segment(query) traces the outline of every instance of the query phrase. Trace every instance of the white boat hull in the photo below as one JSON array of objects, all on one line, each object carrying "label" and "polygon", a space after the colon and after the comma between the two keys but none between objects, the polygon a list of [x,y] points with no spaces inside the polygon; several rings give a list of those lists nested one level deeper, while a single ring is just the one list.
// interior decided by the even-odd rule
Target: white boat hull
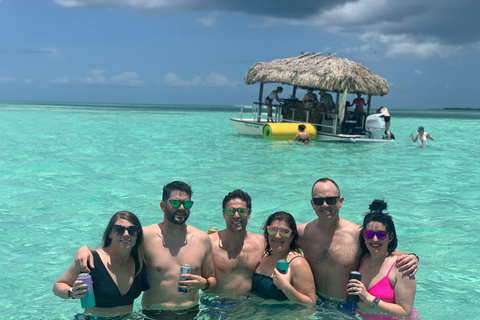
[{"label": "white boat hull", "polygon": [[252,120],[239,119],[235,118],[231,118],[231,121],[234,128],[239,134],[252,135],[256,135],[263,136],[263,126],[266,122],[267,123],[264,119],[260,122]]}]

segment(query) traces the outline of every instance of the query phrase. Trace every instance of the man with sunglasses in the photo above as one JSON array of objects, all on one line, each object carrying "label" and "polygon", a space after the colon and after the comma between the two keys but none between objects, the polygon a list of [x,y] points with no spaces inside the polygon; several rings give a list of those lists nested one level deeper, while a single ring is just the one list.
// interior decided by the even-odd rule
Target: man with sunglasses
[{"label": "man with sunglasses", "polygon": [[[183,311],[195,316],[198,311],[199,289],[206,290],[216,286],[212,256],[212,250],[209,237],[205,232],[185,224],[194,203],[191,199],[192,191],[189,185],[180,181],[174,181],[164,186],[160,207],[164,214],[163,222],[151,225],[143,228],[145,247],[148,260],[147,269],[147,277],[151,288],[144,292],[142,300],[143,313],[150,318],[157,319],[168,317],[165,310],[173,309],[178,310],[191,309],[187,311]],[[93,262],[90,258],[91,253],[85,254],[82,247],[78,252],[76,258],[77,268],[88,271],[86,260],[93,269]],[[190,274],[182,276],[188,280],[179,282],[181,264],[187,264],[191,266]],[[184,292],[179,292],[178,285],[182,288]]]},{"label": "man with sunglasses", "polygon": [[233,296],[242,295],[250,291],[252,281],[252,277],[256,267],[260,261],[265,248],[265,241],[263,236],[259,234],[255,234],[247,231],[246,227],[251,214],[251,197],[244,191],[237,189],[225,196],[222,205],[222,211],[226,224],[226,229],[210,234],[210,238],[212,245],[212,252],[217,282],[217,287],[210,291],[216,293],[228,294]]},{"label": "man with sunglasses", "polygon": [[[311,205],[318,218],[310,222],[298,225],[299,242],[304,254],[312,269],[314,276],[317,295],[320,299],[324,298],[338,300],[346,300],[346,286],[350,272],[358,269],[361,255],[359,236],[360,227],[352,222],[339,217],[339,211],[343,204],[344,199],[341,195],[338,185],[332,180],[328,178],[323,178],[316,181],[312,188],[312,196]],[[399,256],[396,265],[402,273],[415,274],[418,266],[418,260],[415,255],[407,255],[394,250],[395,255]],[[346,304],[344,307],[349,308]]]}]

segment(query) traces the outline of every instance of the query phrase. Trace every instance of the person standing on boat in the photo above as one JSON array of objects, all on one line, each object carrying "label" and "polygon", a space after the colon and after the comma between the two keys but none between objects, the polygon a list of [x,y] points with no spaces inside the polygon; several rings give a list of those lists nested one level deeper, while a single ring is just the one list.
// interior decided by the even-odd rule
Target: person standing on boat
[{"label": "person standing on boat", "polygon": [[[324,109],[326,113],[330,113],[335,112],[335,108],[336,106],[331,95],[325,92],[325,90],[320,90],[320,102]],[[331,119],[330,115],[329,118]]]},{"label": "person standing on boat", "polygon": [[424,132],[424,129],[421,125],[418,129],[418,133],[414,138],[412,133],[410,136],[414,142],[418,141],[418,145],[421,146],[427,146],[428,144],[428,139],[432,140],[432,141],[434,140],[432,136],[428,133]]},{"label": "person standing on boat", "polygon": [[365,114],[364,106],[366,105],[364,98],[361,97],[362,94],[361,93],[357,93],[357,98],[356,98],[352,101],[352,105],[355,105],[354,114],[355,112],[356,123],[357,128],[362,126],[362,118]]},{"label": "person standing on boat", "polygon": [[297,141],[302,142],[306,144],[310,142],[310,134],[309,136],[308,132],[305,132],[306,126],[302,124],[301,123],[298,127],[298,132],[293,140],[293,141]]},{"label": "person standing on boat", "polygon": [[312,123],[314,114],[313,112],[315,107],[318,102],[317,94],[313,93],[313,88],[309,88],[307,93],[304,97],[303,99],[303,103],[305,108],[309,114],[310,123],[311,121]]},{"label": "person standing on boat", "polygon": [[392,135],[390,131],[391,118],[389,112],[387,108],[383,106],[381,106],[381,107],[377,109],[377,113],[379,113],[383,114],[385,123],[385,132],[387,136],[387,139],[390,140],[392,136]]},{"label": "person standing on boat", "polygon": [[273,108],[272,104],[274,100],[278,101],[279,104],[282,104],[282,100],[279,98],[278,94],[283,92],[283,87],[279,86],[278,86],[276,90],[274,90],[269,94],[265,100],[265,104],[266,104],[268,111],[267,118],[267,122],[273,122],[272,113],[272,108]]},{"label": "person standing on boat", "polygon": [[[345,290],[350,272],[358,269],[362,252],[360,245],[360,227],[353,222],[340,218],[339,212],[344,200],[340,193],[338,185],[332,180],[328,178],[321,178],[314,183],[311,194],[312,198],[311,205],[317,216],[316,220],[298,225],[299,244],[303,251],[305,257],[310,264],[314,277],[317,296],[320,300],[316,302],[321,306],[324,302],[328,305],[332,304],[331,300],[336,300],[336,305],[342,306],[351,312],[353,305],[345,300],[347,295]],[[396,268],[401,272],[412,277],[418,269],[418,260],[416,255],[412,254],[407,255],[397,251],[392,252],[397,258]]]},{"label": "person standing on boat", "polygon": [[225,229],[209,235],[212,246],[212,254],[217,282],[217,286],[208,293],[228,295],[231,298],[241,297],[250,291],[254,272],[262,257],[265,247],[265,241],[263,235],[252,233],[246,230],[252,207],[251,198],[247,193],[239,189],[231,192],[224,197],[222,204],[222,212],[226,225]]}]

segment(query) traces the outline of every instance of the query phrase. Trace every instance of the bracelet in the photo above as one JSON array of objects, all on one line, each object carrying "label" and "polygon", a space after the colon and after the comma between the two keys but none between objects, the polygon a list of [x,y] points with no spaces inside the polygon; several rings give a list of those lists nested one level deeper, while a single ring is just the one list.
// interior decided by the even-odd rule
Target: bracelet
[{"label": "bracelet", "polygon": [[68,291],[68,298],[74,299],[73,294],[73,287],[71,287]]},{"label": "bracelet", "polygon": [[409,253],[409,255],[414,255],[416,258],[419,263],[419,258],[417,254],[413,253]]},{"label": "bracelet", "polygon": [[372,308],[374,308],[378,305],[381,300],[377,297],[375,297],[371,305]]},{"label": "bracelet", "polygon": [[210,285],[210,281],[207,279],[206,285],[204,289],[201,290],[208,290]]}]

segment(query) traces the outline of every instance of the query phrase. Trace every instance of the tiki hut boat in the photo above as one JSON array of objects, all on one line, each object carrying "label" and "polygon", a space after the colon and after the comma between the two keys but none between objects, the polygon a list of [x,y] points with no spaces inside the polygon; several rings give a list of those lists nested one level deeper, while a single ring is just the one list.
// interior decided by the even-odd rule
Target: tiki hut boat
[{"label": "tiki hut boat", "polygon": [[[260,87],[258,101],[254,102],[252,106],[241,106],[240,118],[231,118],[232,124],[239,134],[263,135],[266,139],[276,139],[276,132],[282,132],[277,137],[286,137],[285,131],[292,131],[293,137],[297,132],[295,124],[308,124],[316,129],[316,140],[333,141],[343,140],[356,141],[393,141],[384,139],[385,123],[382,114],[370,114],[372,96],[382,96],[388,94],[388,85],[386,80],[370,71],[367,67],[344,58],[339,58],[334,54],[326,56],[306,53],[299,56],[276,60],[269,62],[259,62],[249,69],[244,79],[246,84],[260,83]],[[336,107],[334,112],[328,112],[320,102],[315,105],[313,112],[309,113],[305,108],[302,100],[296,97],[297,88],[329,91],[336,94]],[[264,88],[264,83],[277,83],[293,86],[292,93],[289,98],[284,98],[282,104],[272,104],[274,111],[274,123],[268,123],[265,117]],[[349,111],[346,102],[346,93],[359,93],[367,95],[366,112],[361,114]],[[246,115],[245,110],[250,110],[251,116]],[[344,94],[340,101],[340,93]]]}]

